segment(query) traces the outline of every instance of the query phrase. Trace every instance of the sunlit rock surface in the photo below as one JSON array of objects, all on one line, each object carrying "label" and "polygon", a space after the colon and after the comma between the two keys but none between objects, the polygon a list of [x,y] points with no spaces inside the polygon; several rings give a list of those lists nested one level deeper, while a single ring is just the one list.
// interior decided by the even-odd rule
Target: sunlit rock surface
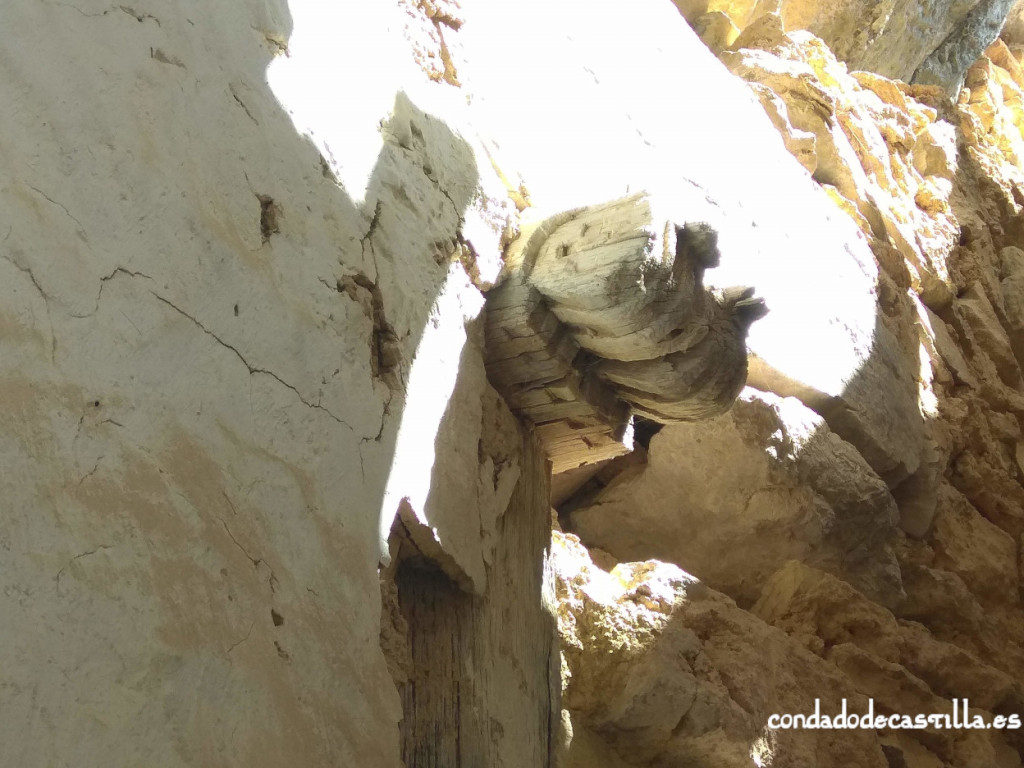
[{"label": "sunlit rock surface", "polygon": [[1001,733],[929,729],[907,733],[898,731],[777,729],[767,726],[771,713],[813,713],[816,699],[822,714],[838,714],[845,698],[849,712],[866,713],[869,698],[878,713],[951,712],[950,691],[963,691],[979,713],[990,714],[1019,702],[1013,678],[951,644],[935,641],[921,625],[900,621],[843,582],[792,561],[765,584],[763,597],[749,613],[679,568],[656,561],[621,563],[608,571],[593,562],[575,536],[555,532],[551,542],[562,646],[563,722],[560,743],[562,766],[584,766],[598,754],[611,765],[662,765],[708,761],[721,765],[824,765],[889,766],[897,754],[909,765],[1019,765],[1016,751]]},{"label": "sunlit rock surface", "polygon": [[[962,59],[983,36],[960,35],[975,8],[987,28],[998,5],[761,5],[700,7],[692,28],[669,0],[326,4],[314,1],[158,4],[11,0],[0,7],[5,181],[0,186],[1,500],[0,754],[6,766],[546,765],[1021,766],[1019,731],[786,731],[766,728],[769,715],[873,700],[887,712],[945,712],[955,696],[990,714],[1024,713],[1024,616],[1020,604],[1020,546],[1024,528],[1024,217],[1024,80],[1016,22],[962,73],[965,87],[948,100],[951,83],[905,85],[946,39]],[[721,266],[705,275],[711,286],[754,285],[772,311],[750,331],[752,387],[733,410],[704,425],[639,429],[634,456],[602,467],[556,512],[563,527],[545,551],[550,516],[546,459],[485,378],[480,318],[512,236],[532,221],[645,191],[658,201],[658,221],[708,221],[720,234]]]},{"label": "sunlit rock surface", "polygon": [[[750,384],[788,399],[751,392],[717,423],[665,428],[651,439],[646,465],[602,473],[566,505],[563,520],[612,567],[616,560],[667,559],[730,597],[835,668],[845,682],[889,711],[947,711],[954,697],[968,697],[983,713],[1017,712],[1021,707],[1023,614],[1019,603],[1021,514],[1021,372],[1018,280],[1024,180],[1020,167],[1022,75],[1018,53],[999,40],[969,69],[955,105],[939,89],[891,81],[872,73],[849,71],[820,40],[804,32],[785,33],[779,18],[763,17],[720,54],[723,62],[751,86],[793,156],[860,230],[878,266],[872,348],[858,377],[831,398],[778,366],[753,361]],[[879,732],[879,743],[890,765],[1020,765],[1021,740],[1012,732]],[[841,509],[856,511],[850,540],[873,554],[868,570],[851,569],[842,556]],[[815,458],[832,441],[857,459],[838,467]],[[799,418],[790,401],[816,413]]]},{"label": "sunlit rock surface", "polygon": [[783,399],[749,390],[728,414],[706,423],[667,426],[653,438],[646,466],[623,474],[599,495],[599,502],[572,513],[572,527],[587,541],[626,561],[649,556],[686,564],[711,586],[752,604],[766,579],[786,560],[797,558],[843,574],[880,600],[896,600],[900,593],[899,572],[891,546],[898,520],[897,506],[889,490],[853,447],[832,433],[822,419],[793,398]]},{"label": "sunlit rock surface", "polygon": [[823,40],[838,57],[855,69],[873,72],[889,78],[940,86],[954,96],[963,82],[964,74],[985,48],[995,40],[1006,22],[1009,29],[1019,35],[1019,4],[1013,0],[942,0],[938,3],[918,0],[892,0],[883,4],[850,0],[826,3],[800,0],[672,0],[712,49],[718,51],[737,42],[737,38],[762,22],[766,14],[780,14],[787,30],[808,30]]}]

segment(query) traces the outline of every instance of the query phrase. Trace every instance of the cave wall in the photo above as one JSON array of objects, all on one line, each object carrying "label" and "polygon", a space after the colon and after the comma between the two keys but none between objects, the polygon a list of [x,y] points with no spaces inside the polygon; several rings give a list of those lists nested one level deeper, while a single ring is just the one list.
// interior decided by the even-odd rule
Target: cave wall
[{"label": "cave wall", "polygon": [[[787,365],[753,357],[748,389],[727,415],[706,422],[666,426],[650,439],[645,462],[607,466],[562,507],[561,519],[573,534],[556,534],[560,624],[569,672],[565,696],[571,734],[582,733],[581,755],[610,750],[631,765],[659,765],[682,759],[735,765],[1019,766],[1022,746],[1019,729],[883,729],[854,732],[772,729],[769,714],[787,712],[838,712],[840,693],[854,711],[899,714],[952,713],[953,698],[968,698],[972,711],[988,721],[1024,707],[1019,648],[1024,632],[1020,595],[1021,488],[1020,327],[1016,312],[1022,209],[1020,56],[999,39],[970,68],[955,104],[939,86],[910,85],[845,68],[818,37],[786,29],[776,15],[749,29],[719,58],[756,93],[791,153],[860,229],[876,263],[874,327],[860,339],[865,356],[831,395]],[[635,644],[625,665],[610,665],[602,647],[628,636]],[[809,301],[799,308],[810,325],[831,322]],[[842,370],[833,351],[812,358],[821,370]],[[856,287],[850,285],[828,297],[842,303]],[[818,288],[788,272],[808,292]],[[569,738],[567,765],[577,759]],[[770,314],[761,329],[775,330]]]},{"label": "cave wall", "polygon": [[939,86],[953,97],[959,91],[968,68],[999,35],[1006,24],[1008,41],[1015,40],[1022,6],[1017,0],[955,0],[936,2],[905,0],[878,3],[849,0],[826,4],[801,0],[672,0],[678,9],[713,47],[718,49],[734,45],[744,30],[754,25],[765,15],[779,14],[789,30],[808,30],[823,40],[837,57],[853,69],[873,72],[892,79]]},{"label": "cave wall", "polygon": [[[842,765],[853,747],[862,765],[1020,765],[1013,735],[786,735],[765,730],[766,713],[812,704],[816,691],[927,712],[962,694],[992,712],[1024,708],[1019,591],[1021,397],[1022,69],[1014,48],[996,42],[967,72],[959,98],[848,69],[836,59],[908,79],[930,47],[899,28],[877,28],[873,52],[914,44],[897,73],[841,26],[823,40],[796,30],[791,13],[759,15],[736,37],[702,15],[695,32],[668,1],[612,2],[397,3],[394,7],[328,8],[314,1],[118,5],[81,1],[5,3],[0,60],[5,179],[0,189],[0,353],[4,629],[0,630],[0,755],[6,765],[521,765],[793,764]],[[480,313],[517,225],[646,189],[664,221],[707,221],[719,232],[722,263],[709,282],[755,284],[773,312],[751,332],[751,386],[731,413],[707,423],[663,429],[627,466],[607,468],[562,518],[574,530],[548,541],[547,468],[532,438],[485,380]],[[553,649],[551,612],[557,615],[563,654]],[[936,30],[961,23],[951,9]]]},{"label": "cave wall", "polygon": [[[519,427],[487,387],[473,322],[484,300],[472,281],[489,267],[468,257],[463,228],[497,240],[511,204],[499,199],[483,215],[484,187],[501,183],[453,128],[414,104],[415,87],[432,87],[403,40],[392,70],[413,74],[365,100],[355,77],[318,86],[334,100],[359,105],[358,128],[373,141],[318,148],[299,126],[302,103],[290,108],[267,83],[273,61],[299,62],[302,49],[289,49],[295,4],[251,2],[118,5],[86,1],[5,3],[0,16],[8,36],[0,54],[4,178],[0,191],[0,282],[3,498],[0,507],[4,623],[0,654],[1,761],[6,765],[399,765],[401,703],[381,649],[379,567],[399,504],[425,519],[429,500],[456,574],[481,590],[498,520],[518,478]],[[409,380],[429,380],[406,420]],[[433,479],[435,441],[442,453],[459,444]],[[459,417],[437,428],[452,400]],[[430,371],[412,368],[421,346]],[[383,26],[364,50],[390,35]],[[275,87],[288,91],[287,71]]]}]

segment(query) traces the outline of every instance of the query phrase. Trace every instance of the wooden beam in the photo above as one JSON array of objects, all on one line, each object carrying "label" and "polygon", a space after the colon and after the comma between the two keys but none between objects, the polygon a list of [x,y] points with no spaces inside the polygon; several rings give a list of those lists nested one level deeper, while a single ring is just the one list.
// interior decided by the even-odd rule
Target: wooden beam
[{"label": "wooden beam", "polygon": [[690,421],[722,413],[729,408],[746,381],[746,331],[767,309],[747,288],[712,291],[704,286],[704,272],[718,264],[717,233],[707,224],[654,221],[650,196],[640,193],[601,205],[569,211],[526,228],[508,250],[505,279],[488,296],[486,327],[486,359],[489,378],[517,414],[532,423],[556,473],[599,461],[631,451],[630,420],[633,413],[661,422]]}]

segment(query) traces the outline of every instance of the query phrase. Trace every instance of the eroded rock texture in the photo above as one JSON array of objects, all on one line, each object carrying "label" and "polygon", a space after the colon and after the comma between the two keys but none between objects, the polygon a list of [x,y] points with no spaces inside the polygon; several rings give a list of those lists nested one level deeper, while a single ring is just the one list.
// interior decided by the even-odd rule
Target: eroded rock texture
[{"label": "eroded rock texture", "polygon": [[[1020,767],[1020,731],[773,731],[768,715],[874,702],[882,713],[945,713],[956,696],[984,714],[1024,714],[1024,616],[1020,604],[1020,545],[1024,530],[1024,172],[1024,78],[1015,27],[957,75],[1002,12],[1002,5],[790,4],[700,8],[697,36],[667,0],[509,0],[339,4],[282,0],[194,3],[11,0],[0,5],[0,127],[5,175],[0,188],[0,764],[15,766],[665,766],[692,765]],[[674,273],[671,259],[584,277],[610,278],[620,301],[577,307],[579,286],[537,262],[546,308],[572,340],[570,395],[616,390],[607,421],[625,427],[629,409],[674,422],[672,386],[704,392],[683,359],[750,297],[696,286],[755,285],[773,311],[749,329],[747,362],[734,346],[725,374],[748,365],[750,387],[723,413],[739,380],[723,375],[696,424],[637,425],[636,451],[559,487],[559,531],[549,541],[548,468],[533,431],[487,381],[484,301],[532,221],[572,226],[562,215],[641,195],[655,203],[637,253],[674,235],[662,223],[706,222],[717,234],[721,266]],[[674,316],[666,275],[690,291],[688,312]],[[907,81],[935,52],[939,86]],[[562,388],[545,386],[536,408],[563,408]],[[637,327],[617,313],[628,299]]]},{"label": "eroded rock texture", "polygon": [[806,30],[821,38],[838,57],[854,69],[869,71],[894,79],[938,86],[955,96],[962,85],[965,72],[998,36],[1006,23],[1015,30],[1019,13],[1017,0],[1001,0],[922,2],[915,0],[895,0],[883,3],[866,3],[859,0],[844,0],[826,4],[803,0],[673,0],[676,6],[710,47],[716,50],[744,45],[738,38],[763,24],[766,16],[779,15],[788,30]]},{"label": "eroded rock texture", "polygon": [[[462,261],[479,273],[487,264],[463,255],[472,240],[480,249],[512,206],[496,198],[482,214],[492,173],[444,120],[425,114],[406,94],[384,90],[382,111],[366,122],[377,142],[365,156],[339,146],[341,161],[367,163],[366,184],[339,185],[332,160],[301,135],[267,83],[267,69],[286,48],[292,24],[287,3],[116,4],[17,2],[0,7],[6,37],[0,58],[5,177],[0,187],[0,421],[0,549],[3,553],[0,644],[0,763],[20,766],[400,765],[401,702],[381,650],[378,562],[399,503],[431,522],[461,583],[483,590],[499,519],[518,480],[521,433],[504,405],[487,386],[472,324],[484,301]],[[440,403],[433,426],[414,372],[419,347],[451,329],[433,372]],[[413,454],[431,495],[409,471],[389,485],[390,467]],[[433,478],[425,454],[436,441],[449,464]],[[462,407],[438,434],[451,395]]]},{"label": "eroded rock texture", "polygon": [[[883,712],[948,712],[951,698],[966,697],[984,713],[1020,712],[1024,687],[1020,652],[1024,615],[1020,604],[1021,468],[1019,457],[1022,380],[1016,286],[1022,228],[1022,79],[1019,56],[999,40],[969,70],[955,106],[939,88],[905,84],[845,68],[819,39],[805,33],[786,33],[775,16],[744,32],[721,60],[755,92],[793,155],[860,229],[878,264],[874,330],[863,338],[865,360],[840,392],[826,392],[780,361],[752,360],[749,388],[730,412],[708,423],[667,426],[652,437],[646,462],[615,471],[612,464],[564,505],[562,519],[589,546],[600,568],[585,559],[572,536],[558,538],[565,553],[560,622],[571,676],[565,680],[568,731],[582,733],[580,756],[607,748],[628,765],[670,765],[683,750],[700,750],[708,735],[691,725],[702,685],[695,659],[717,658],[717,671],[733,698],[719,705],[711,730],[734,750],[736,764],[803,765],[1020,766],[1020,731],[883,730],[844,735],[851,757],[830,756],[821,731],[763,733],[765,706],[810,711],[819,696],[870,697]],[[727,630],[698,631],[713,589],[730,596],[713,615],[754,621],[729,647],[763,654],[769,687],[748,676],[756,664],[714,654]],[[673,690],[670,724],[659,730],[638,729],[631,713]],[[686,683],[647,684],[665,665],[683,669]],[[623,643],[623,666],[607,668],[604,643]],[[693,628],[703,646],[682,643],[677,626]],[[788,679],[791,660],[806,651],[816,660],[796,662],[802,674]],[[596,697],[591,675],[616,693]],[[822,322],[808,306],[806,322]],[[650,558],[682,566],[678,573]]]}]

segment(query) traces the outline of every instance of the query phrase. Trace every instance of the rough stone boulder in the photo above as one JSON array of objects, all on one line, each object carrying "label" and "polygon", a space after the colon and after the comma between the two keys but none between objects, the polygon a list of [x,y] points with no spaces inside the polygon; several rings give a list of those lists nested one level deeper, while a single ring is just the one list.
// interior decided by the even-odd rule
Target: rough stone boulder
[{"label": "rough stone boulder", "polygon": [[622,560],[658,558],[678,565],[746,605],[757,599],[762,583],[785,561],[796,557],[840,574],[879,599],[890,603],[900,596],[899,573],[891,547],[898,519],[896,504],[887,487],[852,446],[832,433],[825,421],[793,398],[782,398],[748,389],[729,413],[702,423],[666,426],[651,441],[646,465],[622,473],[594,497],[580,502],[571,515],[572,527],[588,545],[600,547]]},{"label": "rough stone boulder", "polygon": [[[759,600],[750,611],[834,664],[860,693],[873,699],[881,713],[952,713],[951,699],[968,698],[971,710],[990,718],[992,713],[1012,711],[1020,705],[1020,686],[1009,673],[981,661],[978,656],[952,643],[937,640],[922,624],[897,619],[893,614],[837,578],[797,562],[789,562],[767,581]],[[928,728],[907,734],[947,761],[967,765],[1018,765],[1012,746],[1012,735],[990,730],[982,740],[969,731]]]},{"label": "rough stone boulder", "polygon": [[845,696],[850,710],[866,711],[867,703],[833,666],[673,565],[656,562],[624,563],[607,572],[596,566],[574,536],[554,533],[551,553],[558,601],[558,625],[563,647],[563,706],[569,711],[561,745],[563,765],[585,765],[577,751],[600,755],[612,765],[661,765],[712,764],[720,766],[841,764],[845,766],[885,768],[887,761],[873,731],[777,730],[765,727],[771,713],[813,713],[816,698],[821,698],[821,712],[837,713]]},{"label": "rough stone boulder", "polygon": [[1011,677],[952,644],[937,641],[919,624],[901,621],[842,581],[793,561],[766,582],[762,599],[749,613],[677,567],[656,561],[621,563],[608,570],[594,562],[575,536],[555,532],[551,543],[562,651],[563,716],[558,765],[576,768],[594,764],[660,766],[691,764],[737,765],[954,766],[1014,768],[1020,765],[1012,731],[948,729],[778,729],[768,724],[771,713],[813,713],[816,698],[823,714],[836,714],[845,698],[848,712],[865,713],[871,699],[875,715],[951,714],[953,697],[970,697],[972,713],[988,717],[994,712],[1011,712],[1020,707],[1019,687]]},{"label": "rough stone boulder", "polygon": [[710,47],[717,51],[734,44],[752,27],[756,27],[768,15],[778,15],[788,31],[806,30],[823,39],[836,56],[854,69],[874,72],[889,78],[941,87],[954,96],[963,83],[965,72],[998,36],[1005,22],[1020,39],[1020,12],[1015,8],[1016,0],[944,0],[932,3],[921,0],[894,0],[884,4],[847,0],[826,4],[805,0],[674,0],[675,5]]}]

